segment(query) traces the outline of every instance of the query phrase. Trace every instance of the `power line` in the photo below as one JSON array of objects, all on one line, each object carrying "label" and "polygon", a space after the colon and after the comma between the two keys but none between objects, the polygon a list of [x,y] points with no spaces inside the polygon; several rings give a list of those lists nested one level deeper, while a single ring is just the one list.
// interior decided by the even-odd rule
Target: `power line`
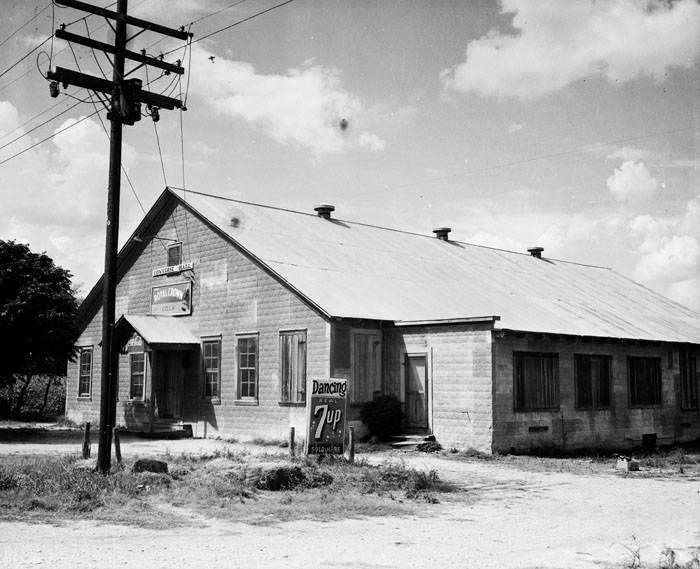
[{"label": "power line", "polygon": [[[276,5],[256,13],[250,16],[232,23],[222,28],[218,29],[195,40],[190,42],[190,45],[196,43],[239,25],[249,21],[257,17],[293,2],[295,0],[287,0]],[[168,55],[180,49],[181,48],[177,47],[164,53],[163,55]]]},{"label": "power line", "polygon": [[165,170],[163,157],[161,147],[157,126],[155,121],[153,121],[154,130],[160,159],[161,168],[165,186],[167,186],[167,180]]},{"label": "power line", "polygon": [[238,0],[232,3],[225,7],[203,16],[199,18],[192,21],[189,25],[191,26],[203,20],[218,14],[229,9],[237,6],[247,1],[248,0]]},{"label": "power line", "polygon": [[[420,185],[433,182],[445,180],[464,175],[481,173],[525,164],[547,159],[587,152],[615,144],[619,144],[665,135],[688,131],[694,129],[694,127],[681,128],[647,134],[634,137],[623,138],[605,142],[590,144],[559,152],[534,156],[520,160],[503,163],[476,169],[462,171],[452,174],[393,186],[385,188],[385,191],[394,191],[402,188]],[[376,194],[376,191],[370,191],[350,195],[355,198],[371,194]]]},{"label": "power line", "polygon": [[13,37],[20,31],[34,20],[40,16],[46,10],[54,4],[51,2],[48,4],[31,18],[23,24],[13,32],[0,43],[0,48],[8,41]]},{"label": "power line", "polygon": [[[146,211],[140,199],[122,162],[120,162],[120,167],[126,178],[132,192],[144,215]],[[104,132],[107,138],[107,140],[111,142],[111,138],[109,133],[106,128],[93,97],[93,93],[89,91],[88,92],[89,97]],[[70,49],[77,67],[79,71],[82,71],[76,54],[71,44],[69,44]],[[105,105],[99,93],[95,92],[95,95],[103,105]],[[98,62],[98,66],[103,75],[106,78],[103,71]],[[89,38],[89,28],[85,20],[87,31]],[[96,55],[93,49],[91,49],[96,60],[97,61]]]},{"label": "power line", "polygon": [[267,9],[261,11],[248,17],[238,21],[200,37],[193,41],[192,43],[197,43],[214,35],[234,27],[251,20],[259,16],[272,11],[285,5],[289,4],[295,0],[287,0]]},{"label": "power line", "polygon": [[51,135],[41,140],[1,161],[0,162],[0,166],[17,157],[47,141],[53,138],[57,135],[70,129],[76,126],[80,123],[98,113],[94,112],[90,114],[85,116],[78,120],[74,123],[55,132]]},{"label": "power line", "polygon": [[26,125],[58,106],[65,103],[64,99],[57,102],[28,119],[13,129],[13,130],[6,133],[0,138],[4,139],[9,137],[12,134]]},{"label": "power line", "polygon": [[52,34],[43,41],[32,49],[13,64],[8,68],[1,73],[0,74],[0,79],[25,59],[37,50],[54,37],[54,34]]},{"label": "power line", "polygon": [[39,128],[45,125],[79,105],[81,101],[79,100],[78,102],[70,106],[59,113],[55,115],[17,137],[8,142],[0,147],[0,151],[25,136],[27,136]]}]

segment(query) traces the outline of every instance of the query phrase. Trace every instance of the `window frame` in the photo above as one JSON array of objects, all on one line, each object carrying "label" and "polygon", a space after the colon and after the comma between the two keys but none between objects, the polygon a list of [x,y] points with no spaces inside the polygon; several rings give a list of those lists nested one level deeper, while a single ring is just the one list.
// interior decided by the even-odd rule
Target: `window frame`
[{"label": "window frame", "polygon": [[[222,338],[218,336],[216,337],[207,337],[202,339],[201,355],[202,379],[202,399],[213,402],[221,402],[221,378],[222,356]],[[207,359],[213,356],[207,356],[205,348],[209,345],[217,345],[218,349],[217,357],[217,364],[216,368],[207,368]],[[208,381],[207,374],[216,371],[216,381],[212,382]],[[210,385],[216,385],[216,393],[214,394],[207,392]]]},{"label": "window frame", "polygon": [[[237,401],[258,401],[259,397],[259,335],[256,333],[236,334],[236,363],[237,385]],[[253,341],[255,350],[254,355],[254,364],[252,367],[248,366],[244,367],[241,366],[241,359],[242,355],[241,348],[241,343]],[[253,387],[254,395],[243,395],[243,380],[242,376],[244,370],[252,370],[254,373]],[[250,379],[245,383],[250,384]]]},{"label": "window frame", "polygon": [[[167,245],[166,250],[166,266],[176,266],[182,264],[182,242],[178,242]],[[170,263],[171,250],[175,249],[179,250],[178,251],[178,263]]]},{"label": "window frame", "polygon": [[[547,352],[513,351],[513,408],[514,412],[547,412],[558,411],[561,405],[559,359],[559,353]],[[541,358],[553,361],[553,368],[555,385],[554,388],[554,400],[551,405],[547,406],[528,407],[521,404],[525,399],[525,395],[521,396],[518,378],[519,370],[524,374],[522,358]],[[528,383],[523,376],[522,382],[524,387]]]},{"label": "window frame", "polygon": [[[306,406],[306,394],[308,365],[307,364],[308,356],[307,329],[295,329],[293,330],[279,330],[279,379],[280,399],[279,404],[283,406]],[[284,365],[286,354],[284,347],[283,338],[298,336],[301,338],[297,342],[297,357],[303,344],[303,365],[299,368],[299,363],[297,359],[297,374],[301,376],[297,380],[296,398],[292,398],[284,399],[287,391],[291,396],[292,388],[291,382],[293,378],[287,378],[285,376],[285,367]],[[285,385],[288,379],[289,379],[289,388],[285,391]],[[290,365],[287,368],[291,374],[292,366]],[[301,393],[301,398],[297,395]]]},{"label": "window frame", "polygon": [[[88,346],[83,346],[79,347],[78,370],[77,399],[88,400],[92,398],[92,381],[94,357],[94,348],[93,344]],[[83,355],[90,353],[90,359],[87,377],[87,392],[83,392],[81,389],[83,382]]]},{"label": "window frame", "polygon": [[698,392],[698,372],[697,363],[698,357],[694,352],[687,350],[679,350],[679,362],[680,400],[679,402],[681,411],[696,411],[699,409]]},{"label": "window frame", "polygon": [[[663,385],[662,358],[659,356],[627,356],[627,376],[628,400],[630,408],[661,407],[663,402]],[[633,378],[632,369],[633,362],[638,362],[643,360],[654,361],[656,365],[654,368],[657,374],[658,385],[656,387],[656,391],[657,401],[652,402],[644,401],[635,401],[635,394],[639,389],[633,389],[633,379],[637,382],[636,378]]]},{"label": "window frame", "polygon": [[[578,410],[607,410],[611,408],[613,399],[612,394],[613,393],[612,386],[612,356],[607,354],[584,354],[576,353],[574,356],[574,376],[575,408]],[[581,390],[579,372],[580,370],[579,363],[582,359],[607,361],[607,405],[600,404],[596,399],[595,394],[601,392],[601,389],[596,390],[594,384],[594,378],[591,373],[588,379],[591,391],[590,395],[591,405],[585,405],[581,403]],[[589,372],[593,369],[589,366]]]},{"label": "window frame", "polygon": [[[129,401],[134,402],[144,402],[146,398],[147,360],[146,353],[145,351],[133,351],[129,353]],[[134,396],[134,375],[142,375],[142,383],[141,388],[142,392],[140,397]],[[143,369],[140,373],[134,374],[134,357],[142,357]]]}]

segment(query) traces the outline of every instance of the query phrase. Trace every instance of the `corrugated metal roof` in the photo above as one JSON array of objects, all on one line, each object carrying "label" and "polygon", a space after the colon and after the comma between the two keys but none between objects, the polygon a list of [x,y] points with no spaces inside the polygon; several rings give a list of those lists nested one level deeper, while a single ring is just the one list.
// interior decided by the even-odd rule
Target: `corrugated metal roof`
[{"label": "corrugated metal roof", "polygon": [[185,327],[183,323],[179,321],[177,317],[167,316],[135,315],[129,315],[125,314],[117,321],[116,326],[120,326],[122,319],[128,322],[139,335],[149,344],[178,344],[197,345],[201,341]]},{"label": "corrugated metal roof", "polygon": [[329,315],[339,317],[403,321],[443,320],[497,315],[496,328],[561,334],[700,343],[700,315],[609,269],[546,258],[538,259],[526,253],[512,252],[336,219],[327,220],[314,215],[187,192],[187,203]]}]

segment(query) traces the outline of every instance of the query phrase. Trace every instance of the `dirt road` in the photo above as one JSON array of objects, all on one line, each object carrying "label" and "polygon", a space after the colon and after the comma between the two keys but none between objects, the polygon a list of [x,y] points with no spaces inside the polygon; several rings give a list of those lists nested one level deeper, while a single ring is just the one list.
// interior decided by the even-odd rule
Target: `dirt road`
[{"label": "dirt road", "polygon": [[[442,478],[461,484],[468,498],[425,506],[419,516],[346,519],[330,522],[301,521],[255,526],[193,517],[191,527],[154,530],[80,522],[59,526],[0,523],[0,568],[48,567],[62,569],[135,567],[242,568],[325,567],[386,568],[594,568],[624,566],[631,560],[630,549],[639,548],[642,559],[655,566],[661,550],[670,546],[685,560],[700,550],[700,481],[696,479],[655,479],[602,475],[529,472],[489,462],[458,462],[428,455],[408,453],[402,458],[413,467],[438,470]],[[139,442],[135,448],[125,444],[125,453],[168,448],[171,453],[217,446],[215,441]],[[6,444],[0,444],[0,454],[13,451]],[[367,455],[373,462],[386,458],[379,454]]]}]

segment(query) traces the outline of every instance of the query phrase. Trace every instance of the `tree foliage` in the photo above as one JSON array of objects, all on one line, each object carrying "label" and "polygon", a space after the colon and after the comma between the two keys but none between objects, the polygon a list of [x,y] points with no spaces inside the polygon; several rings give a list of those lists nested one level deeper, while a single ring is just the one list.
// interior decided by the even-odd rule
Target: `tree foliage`
[{"label": "tree foliage", "polygon": [[65,374],[66,362],[75,358],[76,351],[74,344],[79,334],[77,317],[78,305],[71,284],[69,272],[58,266],[44,253],[38,254],[31,252],[27,245],[14,242],[0,240],[0,352],[0,384],[12,384],[21,377],[28,382],[34,376],[40,374]]}]

